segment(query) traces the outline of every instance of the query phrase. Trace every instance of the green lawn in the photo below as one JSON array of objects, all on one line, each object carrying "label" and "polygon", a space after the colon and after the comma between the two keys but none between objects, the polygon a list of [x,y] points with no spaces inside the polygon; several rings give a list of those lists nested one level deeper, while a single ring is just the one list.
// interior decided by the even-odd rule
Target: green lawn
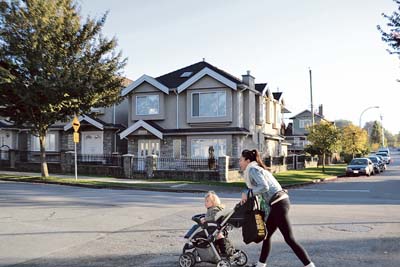
[{"label": "green lawn", "polygon": [[281,184],[285,185],[289,184],[293,184],[307,182],[318,179],[323,179],[334,176],[339,176],[344,174],[346,166],[345,164],[339,164],[333,165],[325,166],[325,173],[322,172],[322,167],[316,168],[308,168],[301,170],[292,170],[284,172],[274,174],[275,176]]},{"label": "green lawn", "polygon": [[[60,178],[54,177],[42,178],[38,176],[24,176],[0,174],[0,179],[7,180],[26,182],[54,183],[67,185],[84,186],[99,188],[118,188],[122,189],[135,188],[145,188],[168,187],[172,183],[179,183],[204,184],[216,186],[240,187],[244,189],[245,185],[244,181],[226,183],[205,181],[200,182],[196,181],[168,180],[163,180],[151,179],[144,183],[136,183],[132,184],[121,182],[96,181],[80,179],[76,180],[73,177],[69,178]],[[301,170],[292,170],[284,172],[276,173],[274,175],[283,186],[287,185],[302,184],[300,183],[311,182],[317,180],[323,180],[324,178],[343,175],[345,171],[345,164],[339,165],[331,165],[325,167],[325,173],[322,172],[322,167],[318,168],[309,168]]]}]

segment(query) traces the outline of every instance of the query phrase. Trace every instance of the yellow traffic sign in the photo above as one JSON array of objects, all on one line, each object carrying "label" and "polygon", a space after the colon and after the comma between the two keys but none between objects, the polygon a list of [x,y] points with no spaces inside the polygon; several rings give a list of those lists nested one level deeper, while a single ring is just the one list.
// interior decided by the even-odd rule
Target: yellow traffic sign
[{"label": "yellow traffic sign", "polygon": [[73,139],[74,143],[79,143],[79,133],[78,132],[74,132],[73,135]]},{"label": "yellow traffic sign", "polygon": [[80,123],[77,117],[75,116],[72,122],[72,125],[75,132],[78,132],[80,125]]}]

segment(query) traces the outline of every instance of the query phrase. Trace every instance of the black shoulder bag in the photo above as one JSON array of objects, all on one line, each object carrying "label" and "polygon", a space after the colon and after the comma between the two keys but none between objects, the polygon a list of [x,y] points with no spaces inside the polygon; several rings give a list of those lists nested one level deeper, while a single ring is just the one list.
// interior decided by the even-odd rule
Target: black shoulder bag
[{"label": "black shoulder bag", "polygon": [[242,226],[242,235],[244,243],[248,244],[252,242],[258,243],[264,240],[266,235],[266,227],[264,221],[264,212],[260,209],[259,204],[257,197],[253,195],[251,189],[248,194],[248,200],[243,204],[245,211],[244,222]]}]

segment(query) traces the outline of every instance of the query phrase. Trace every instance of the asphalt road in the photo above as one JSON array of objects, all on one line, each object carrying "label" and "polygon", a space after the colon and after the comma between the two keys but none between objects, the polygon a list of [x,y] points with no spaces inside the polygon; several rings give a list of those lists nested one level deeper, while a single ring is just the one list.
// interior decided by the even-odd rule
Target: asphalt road
[{"label": "asphalt road", "polygon": [[[81,188],[55,185],[0,182],[0,266],[16,266],[45,267],[66,266],[70,267],[163,266],[178,266],[177,261],[184,242],[183,236],[192,224],[190,217],[194,214],[204,212],[203,195],[192,193],[172,193],[129,190],[112,190]],[[317,266],[392,267],[400,265],[400,155],[393,155],[394,162],[384,174],[370,177],[343,178],[336,181],[318,184],[290,190],[291,206],[291,218],[297,240],[303,244]],[[302,266],[277,232],[274,238],[271,256],[268,262],[269,266]],[[236,246],[248,252],[251,262],[256,262],[261,245],[254,244],[246,246],[241,241],[240,228],[232,232],[231,237]],[[220,195],[227,208],[232,207],[239,199],[238,194],[225,192]],[[216,266],[209,264],[201,264],[197,266]]]}]

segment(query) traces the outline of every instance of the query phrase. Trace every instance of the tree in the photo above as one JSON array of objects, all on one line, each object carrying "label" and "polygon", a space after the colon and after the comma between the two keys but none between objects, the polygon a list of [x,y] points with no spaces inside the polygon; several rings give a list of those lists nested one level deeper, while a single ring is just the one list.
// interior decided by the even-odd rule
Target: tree
[{"label": "tree", "polygon": [[342,151],[346,154],[351,155],[353,159],[356,155],[360,155],[365,154],[368,152],[368,136],[366,130],[360,128],[354,125],[348,125],[342,129],[342,138],[341,136]]},{"label": "tree", "polygon": [[387,29],[383,29],[380,25],[376,26],[382,35],[382,40],[388,44],[389,48],[387,50],[390,54],[394,54],[398,56],[400,59],[400,0],[394,0],[394,1],[398,6],[398,10],[393,12],[391,15],[388,15],[383,13],[382,16],[388,20],[388,21],[387,25],[386,23]]},{"label": "tree", "polygon": [[17,125],[28,127],[34,135],[39,136],[40,144],[42,177],[48,177],[47,164],[45,158],[45,139],[49,126],[58,121],[66,121],[74,115],[89,113],[92,107],[107,107],[120,101],[120,90],[122,86],[122,77],[120,72],[126,63],[126,59],[121,59],[121,53],[113,52],[117,44],[115,38],[109,40],[101,35],[101,30],[105,23],[107,14],[96,20],[87,17],[84,23],[78,13],[79,9],[74,0],[14,0],[14,1],[0,1],[0,116],[7,117]]},{"label": "tree", "polygon": [[381,124],[376,121],[374,121],[373,125],[372,125],[369,138],[370,138],[370,143],[373,144],[380,144],[382,139],[382,129]]},{"label": "tree", "polygon": [[325,165],[326,155],[336,152],[339,146],[340,137],[339,132],[334,124],[321,122],[320,124],[316,124],[308,128],[309,134],[307,138],[311,143],[312,146],[315,151],[319,151],[321,153],[323,161],[323,172],[325,172]]}]

